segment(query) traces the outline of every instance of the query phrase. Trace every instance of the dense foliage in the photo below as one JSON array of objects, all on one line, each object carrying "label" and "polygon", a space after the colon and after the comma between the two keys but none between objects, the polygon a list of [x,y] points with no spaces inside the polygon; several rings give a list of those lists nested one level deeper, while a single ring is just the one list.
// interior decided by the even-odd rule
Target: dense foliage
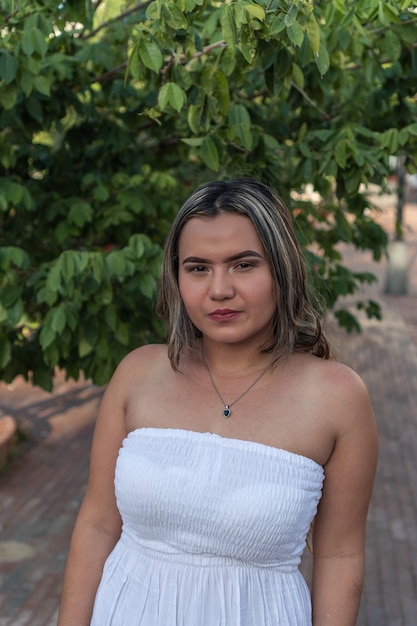
[{"label": "dense foliage", "polygon": [[[351,0],[224,0],[156,0],[144,2],[105,0],[0,0],[0,377],[7,381],[20,374],[49,389],[56,365],[77,379],[80,371],[100,384],[107,381],[116,363],[134,346],[163,337],[162,330],[153,313],[153,301],[163,241],[173,215],[190,190],[203,180],[234,175],[254,175],[273,185],[289,204],[316,284],[341,323],[350,329],[358,325],[352,313],[337,304],[339,296],[355,292],[361,283],[374,280],[368,273],[351,273],[343,264],[338,244],[343,241],[371,251],[377,260],[383,253],[387,236],[370,218],[367,184],[386,184],[389,155],[404,154],[409,171],[416,171],[417,137],[417,13],[411,1]],[[372,302],[357,303],[371,315],[379,315],[378,306]]]}]

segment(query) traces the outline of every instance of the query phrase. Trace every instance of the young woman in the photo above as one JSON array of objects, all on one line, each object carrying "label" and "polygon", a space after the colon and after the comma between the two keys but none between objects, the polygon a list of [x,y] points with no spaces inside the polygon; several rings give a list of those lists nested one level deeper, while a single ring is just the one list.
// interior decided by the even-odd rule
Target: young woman
[{"label": "young woman", "polygon": [[[366,518],[377,462],[377,437],[373,413],[364,383],[351,369],[329,358],[329,348],[307,290],[305,266],[287,207],[267,186],[250,178],[208,183],[196,190],[180,210],[166,242],[157,310],[167,325],[167,345],[148,345],[133,351],[120,364],[106,390],[96,424],[87,491],[76,522],[65,576],[59,626],[354,626],[362,591]],[[313,518],[313,579],[311,596],[298,567]]]}]

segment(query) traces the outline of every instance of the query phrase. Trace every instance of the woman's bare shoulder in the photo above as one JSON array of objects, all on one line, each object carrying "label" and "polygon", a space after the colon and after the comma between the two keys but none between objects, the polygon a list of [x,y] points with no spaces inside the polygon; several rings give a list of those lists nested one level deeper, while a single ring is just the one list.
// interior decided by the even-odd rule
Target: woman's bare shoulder
[{"label": "woman's bare shoulder", "polygon": [[139,368],[145,368],[146,370],[163,362],[166,362],[168,358],[166,344],[148,344],[139,347],[133,350],[125,356],[119,364],[118,369],[122,369],[124,372],[132,367]]},{"label": "woman's bare shoulder", "polygon": [[149,344],[137,348],[126,355],[119,363],[110,381],[110,386],[120,386],[125,388],[133,384],[138,384],[140,380],[145,381],[153,374],[160,371],[165,368],[171,367],[167,352],[167,346],[164,344]]},{"label": "woman's bare shoulder", "polygon": [[360,375],[349,366],[341,362],[334,359],[323,359],[306,353],[303,357],[303,367],[305,382],[310,383],[319,391],[335,394],[345,395],[366,393],[366,386]]},{"label": "woman's bare shoulder", "polygon": [[349,366],[339,361],[332,359],[323,359],[310,355],[303,355],[298,370],[300,374],[300,388],[308,399],[311,406],[315,406],[318,410],[328,416],[333,425],[347,424],[360,416],[363,420],[365,415],[372,416],[372,408],[366,384],[360,375]]},{"label": "woman's bare shoulder", "polygon": [[338,396],[342,399],[350,399],[351,401],[356,398],[359,400],[369,396],[366,385],[360,374],[347,365],[336,360],[321,360],[323,364],[321,375],[322,379],[322,384],[328,392]]},{"label": "woman's bare shoulder", "polygon": [[373,428],[374,416],[371,401],[367,387],[361,376],[349,366],[336,360],[320,360],[320,365],[316,367],[315,380],[316,396],[326,406],[328,416],[339,433],[354,428],[359,425],[363,426],[368,422]]}]

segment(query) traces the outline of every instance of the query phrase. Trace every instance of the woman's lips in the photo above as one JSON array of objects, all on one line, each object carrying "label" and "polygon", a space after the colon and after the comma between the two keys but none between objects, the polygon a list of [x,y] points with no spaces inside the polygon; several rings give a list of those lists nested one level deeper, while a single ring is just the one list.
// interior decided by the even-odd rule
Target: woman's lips
[{"label": "woman's lips", "polygon": [[208,314],[209,318],[215,321],[223,322],[230,321],[236,319],[240,315],[240,311],[233,310],[227,309],[220,309],[212,312]]}]

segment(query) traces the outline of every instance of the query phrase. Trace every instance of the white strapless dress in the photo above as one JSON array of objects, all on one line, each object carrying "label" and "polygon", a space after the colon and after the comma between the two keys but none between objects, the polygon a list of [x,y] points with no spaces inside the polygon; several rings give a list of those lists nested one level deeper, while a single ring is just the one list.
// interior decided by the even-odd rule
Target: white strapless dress
[{"label": "white strapless dress", "polygon": [[117,462],[115,480],[117,502],[123,521],[122,535],[106,562],[95,602],[91,626],[311,626],[311,604],[309,590],[298,568],[309,528],[317,509],[324,477],[323,467],[309,458],[258,443],[226,438],[217,435],[176,429],[143,428],[131,432],[124,441]]}]

